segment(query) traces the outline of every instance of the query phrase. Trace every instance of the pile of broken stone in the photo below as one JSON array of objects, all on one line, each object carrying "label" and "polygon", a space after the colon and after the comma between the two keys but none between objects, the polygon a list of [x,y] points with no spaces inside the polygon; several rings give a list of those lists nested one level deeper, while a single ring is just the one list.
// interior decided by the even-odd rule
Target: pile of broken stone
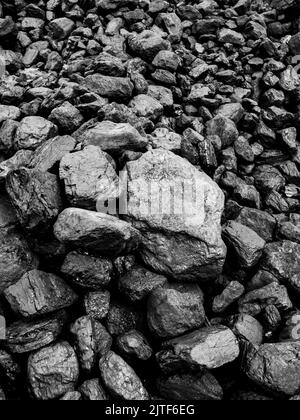
[{"label": "pile of broken stone", "polygon": [[[0,0],[0,191],[0,399],[125,400],[169,399],[174,400],[249,400],[300,399],[300,84],[300,24],[298,0],[173,0]],[[138,187],[163,180],[170,184],[193,180],[201,199],[194,215],[169,211],[141,212],[141,203],[148,209],[160,201],[159,195]],[[125,172],[128,182],[126,214],[108,214],[98,209],[98,201],[119,199],[119,171]],[[183,197],[186,208],[192,205],[192,194]]]}]

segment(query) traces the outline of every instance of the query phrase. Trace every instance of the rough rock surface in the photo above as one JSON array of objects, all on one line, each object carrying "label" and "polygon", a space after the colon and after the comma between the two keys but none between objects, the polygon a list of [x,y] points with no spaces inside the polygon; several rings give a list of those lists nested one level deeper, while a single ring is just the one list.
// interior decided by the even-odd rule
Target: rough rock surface
[{"label": "rough rock surface", "polygon": [[31,390],[35,398],[39,400],[51,400],[63,396],[66,392],[74,390],[78,380],[79,374],[79,367],[76,355],[72,347],[66,342],[60,342],[58,343],[44,348],[35,353],[31,354],[28,360],[28,377]]},{"label": "rough rock surface", "polygon": [[[154,270],[170,276],[177,280],[205,281],[215,277],[221,272],[226,253],[225,247],[221,239],[220,230],[220,218],[223,207],[224,198],[222,193],[215,183],[203,173],[198,171],[186,161],[170,152],[161,150],[145,153],[141,159],[127,164],[128,180],[128,218],[141,233],[142,237],[142,243],[141,256],[146,264]],[[170,185],[179,185],[173,196],[174,206],[170,213],[171,199],[167,196],[171,194]],[[183,197],[182,187],[184,183],[196,197],[187,194]],[[160,189],[165,192],[164,199],[160,204]],[[146,193],[151,182],[153,186],[150,196]]]},{"label": "rough rock surface", "polygon": [[118,355],[112,352],[108,352],[107,355],[102,358],[99,365],[100,369],[101,377],[105,385],[116,398],[123,400],[148,400],[149,397],[147,392],[142,383],[132,368]]},{"label": "rough rock surface", "polygon": [[166,373],[179,369],[215,369],[233,361],[238,357],[240,352],[237,340],[235,336],[231,330],[225,327],[211,327],[202,329],[163,343],[161,351],[156,356],[161,369]]}]

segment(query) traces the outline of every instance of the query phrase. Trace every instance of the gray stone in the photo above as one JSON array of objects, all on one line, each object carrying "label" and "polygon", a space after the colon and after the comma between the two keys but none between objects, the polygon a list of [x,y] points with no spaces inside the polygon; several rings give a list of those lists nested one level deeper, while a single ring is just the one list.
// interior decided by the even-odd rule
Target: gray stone
[{"label": "gray stone", "polygon": [[248,378],[263,389],[278,397],[282,396],[287,397],[291,397],[299,393],[300,389],[300,343],[277,343],[273,344],[265,344],[257,348],[250,345],[245,354],[242,369]]},{"label": "gray stone", "polygon": [[56,275],[37,270],[32,270],[23,275],[19,281],[15,284],[10,286],[4,291],[4,295],[14,312],[23,317],[28,318],[35,316],[48,314],[73,305],[77,300],[77,296],[73,290],[60,278]]},{"label": "gray stone", "polygon": [[83,85],[87,90],[91,92],[112,100],[123,101],[128,101],[132,96],[134,87],[132,83],[129,78],[125,78],[109,76],[105,76],[97,73],[88,76],[83,80]]},{"label": "gray stone", "polygon": [[49,116],[49,120],[55,124],[62,130],[66,133],[72,133],[82,125],[84,121],[84,118],[78,109],[69,102],[64,102],[62,105],[52,110],[51,114]]},{"label": "gray stone", "polygon": [[239,138],[239,133],[234,122],[228,118],[221,115],[219,115],[210,120],[207,124],[207,136],[214,136],[216,135],[220,137],[222,142],[223,147],[229,146],[235,142]]},{"label": "gray stone", "polygon": [[115,199],[119,196],[119,178],[116,173],[113,161],[110,156],[105,153],[98,146],[88,146],[81,151],[64,155],[60,163],[59,175],[64,184],[66,196],[71,206],[96,210],[96,204],[98,200],[104,203],[106,200]]},{"label": "gray stone", "polygon": [[116,123],[109,121],[105,121],[100,123],[96,123],[89,127],[84,131],[79,130],[78,132],[74,133],[74,137],[85,145],[90,145],[99,146],[104,151],[110,153],[122,152],[126,150],[139,151],[145,151],[148,142],[146,137],[142,137],[138,131],[131,125],[126,123]]},{"label": "gray stone", "polygon": [[102,258],[96,258],[92,256],[81,254],[75,251],[67,255],[61,268],[61,272],[69,278],[75,284],[83,288],[94,290],[100,290],[109,284],[113,275],[113,265],[110,260]]},{"label": "gray stone", "polygon": [[139,242],[140,236],[137,230],[128,223],[115,217],[109,215],[76,208],[67,208],[60,214],[54,227],[54,231],[55,235],[59,241],[74,247],[78,247],[108,256],[117,256],[121,254],[128,253],[136,249]]},{"label": "gray stone", "polygon": [[164,111],[162,104],[156,99],[151,96],[147,95],[141,94],[132,99],[132,100],[129,105],[130,107],[133,111],[138,117],[144,117],[148,118],[152,120],[157,120],[163,113],[163,109]]},{"label": "gray stone", "polygon": [[236,281],[233,281],[228,284],[228,286],[223,290],[222,294],[219,295],[215,297],[213,302],[213,306],[212,308],[215,313],[221,313],[223,312],[234,303],[241,298],[242,295],[244,294],[245,290],[244,286],[240,283]]},{"label": "gray stone", "polygon": [[123,335],[118,337],[116,342],[118,349],[123,356],[132,359],[136,359],[140,360],[145,361],[150,359],[152,355],[152,349],[147,339],[143,334],[136,330],[131,330]]},{"label": "gray stone", "polygon": [[39,400],[50,400],[62,397],[67,391],[73,391],[77,383],[79,376],[79,367],[76,355],[72,347],[66,342],[59,342],[59,343],[46,347],[30,355],[28,361],[28,377],[30,388],[35,398]]},{"label": "gray stone", "polygon": [[245,226],[231,220],[223,229],[223,236],[225,241],[228,246],[234,253],[237,256],[240,266],[244,268],[250,268],[256,265],[259,261],[266,243],[257,233]]},{"label": "gray stone", "polygon": [[149,396],[141,381],[131,367],[118,355],[110,351],[106,356],[101,359],[99,364],[101,377],[106,387],[115,399],[116,398],[123,400],[148,400]]},{"label": "gray stone", "polygon": [[240,352],[238,342],[235,336],[231,330],[222,326],[217,326],[201,329],[175,339],[164,342],[161,350],[156,356],[159,364],[164,373],[168,373],[182,369],[204,369],[215,369],[227,364],[237,359]]},{"label": "gray stone", "polygon": [[[142,246],[140,252],[145,263],[155,271],[182,281],[200,280],[208,280],[214,278],[221,272],[226,252],[225,247],[221,239],[221,232],[220,219],[224,204],[224,198],[222,192],[214,182],[206,175],[198,171],[188,162],[170,152],[158,149],[145,154],[138,161],[127,163],[129,200],[128,205],[128,218],[142,234]],[[160,180],[158,187],[170,190],[170,185],[175,186],[174,202],[176,214],[172,214],[170,207],[169,193],[164,196],[168,199],[162,204],[162,211],[157,211],[159,188],[154,190],[150,197],[147,193],[148,183],[154,183]],[[191,195],[187,195],[182,202],[182,189],[177,187],[185,182],[197,191],[198,199],[193,200]]]},{"label": "gray stone", "polygon": [[131,51],[135,54],[139,56],[148,61],[152,61],[160,51],[169,49],[169,43],[165,40],[161,38],[159,34],[157,34],[153,31],[146,30],[142,32],[142,33],[130,36],[128,40],[128,44]]},{"label": "gray stone", "polygon": [[83,397],[83,400],[88,401],[101,401],[108,400],[108,397],[105,391],[100,383],[99,379],[89,379],[91,380],[87,380],[80,386],[79,390]]},{"label": "gray stone", "polygon": [[20,124],[16,132],[15,140],[15,144],[16,148],[21,149],[29,149],[34,150],[45,141],[57,134],[57,126],[51,122],[41,117],[37,116],[29,116],[22,119]]},{"label": "gray stone", "polygon": [[245,313],[249,315],[254,316],[259,315],[267,306],[271,304],[275,306],[280,312],[284,312],[292,308],[293,306],[285,287],[275,282],[258,289],[248,292],[239,302],[239,309],[240,313]]},{"label": "gray stone", "polygon": [[153,335],[162,339],[166,339],[179,336],[191,330],[201,327],[205,321],[205,312],[203,306],[203,294],[200,288],[196,285],[179,285],[165,285],[154,290],[150,295],[148,301],[148,307],[147,316],[149,328]]}]

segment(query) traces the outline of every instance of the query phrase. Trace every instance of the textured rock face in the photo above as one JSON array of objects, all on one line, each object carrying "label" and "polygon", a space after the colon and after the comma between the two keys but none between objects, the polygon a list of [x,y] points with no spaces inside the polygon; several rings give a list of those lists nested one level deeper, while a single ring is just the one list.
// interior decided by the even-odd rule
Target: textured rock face
[{"label": "textured rock face", "polygon": [[60,241],[72,246],[81,248],[111,256],[117,256],[123,253],[128,253],[136,248],[139,240],[139,234],[130,224],[112,216],[81,209],[70,208],[63,211],[59,216],[54,228],[55,235]]},{"label": "textured rock face", "polygon": [[225,327],[212,327],[201,329],[178,338],[165,342],[162,347],[162,351],[156,355],[159,364],[164,373],[166,373],[182,369],[214,369],[234,361],[239,355],[240,349],[236,338],[231,330]]},{"label": "textured rock face", "polygon": [[272,393],[276,396],[292,397],[299,393],[300,386],[299,363],[299,354],[300,348],[299,343],[277,343],[273,344],[265,344],[258,348],[259,349],[250,346],[247,350],[244,361],[243,369],[247,376],[258,385],[267,391]]},{"label": "textured rock face", "polygon": [[63,396],[66,392],[74,390],[79,377],[79,367],[76,355],[72,347],[66,342],[62,342],[57,344],[50,346],[30,355],[28,362],[28,376],[31,389],[35,398],[41,400],[51,400]]},{"label": "textured rock face", "polygon": [[[133,224],[142,233],[142,244],[141,255],[146,264],[156,271],[170,276],[178,280],[204,281],[216,277],[221,271],[226,253],[225,247],[220,236],[220,218],[224,202],[223,194],[214,182],[206,175],[198,171],[186,161],[170,152],[160,150],[146,153],[142,158],[137,161],[127,164],[128,180],[128,215]],[[170,184],[178,188],[174,192],[175,208],[171,208],[169,198],[162,203],[162,209],[158,206],[161,188],[171,195]],[[182,185],[185,181],[197,196],[194,203],[191,194],[182,199]],[[152,194],[147,193],[150,184],[154,185]],[[188,214],[191,210],[194,205],[193,214]]]},{"label": "textured rock face", "polygon": [[114,77],[108,76],[104,76],[100,74],[93,74],[85,78],[84,85],[88,90],[106,98],[119,100],[127,100],[131,98],[133,91],[133,85],[129,78]]},{"label": "textured rock face", "polygon": [[15,139],[16,145],[18,149],[30,149],[34,150],[46,140],[52,137],[54,137],[57,132],[57,127],[52,123],[41,117],[33,116],[35,117],[25,117],[21,122],[17,130]]},{"label": "textured rock face", "polygon": [[88,146],[82,151],[65,155],[60,162],[60,178],[64,183],[66,195],[71,205],[77,207],[95,210],[97,200],[101,200],[104,202],[109,199],[117,198],[119,194],[119,179],[116,173],[110,157],[98,147],[94,146]]},{"label": "textured rock face", "polygon": [[153,334],[163,339],[168,338],[175,337],[183,334],[190,330],[201,327],[205,319],[205,314],[202,302],[203,300],[203,294],[198,286],[180,285],[168,286],[166,285],[153,291],[148,300],[148,326]]},{"label": "textured rock face", "polygon": [[284,241],[282,242],[272,243],[266,247],[262,264],[262,268],[268,271],[285,284],[291,287],[298,293],[300,292],[300,245],[294,242],[288,241]]},{"label": "textured rock face", "polygon": [[45,172],[22,168],[10,172],[7,177],[6,187],[12,202],[17,211],[17,215],[21,224],[28,230],[42,229],[46,229],[50,223],[54,221],[63,208],[62,198],[57,178],[55,175]]},{"label": "textured rock face", "polygon": [[109,352],[105,357],[100,360],[100,369],[101,377],[105,385],[116,398],[123,400],[148,400],[149,398],[148,394],[142,383],[132,368],[119,356],[113,352]]},{"label": "textured rock face", "polygon": [[105,122],[98,123],[91,127],[83,131],[79,130],[75,135],[78,140],[86,145],[90,145],[99,146],[104,152],[113,153],[122,152],[126,150],[130,150],[135,151],[144,150],[147,144],[147,139],[141,136],[137,130],[131,124],[116,123],[109,121],[103,121]]},{"label": "textured rock face", "polygon": [[34,270],[27,273],[15,284],[7,288],[4,293],[5,297],[8,301],[15,312],[26,318],[34,316],[47,314],[72,305],[77,300],[77,296],[67,284],[60,278],[54,275],[37,270]]}]

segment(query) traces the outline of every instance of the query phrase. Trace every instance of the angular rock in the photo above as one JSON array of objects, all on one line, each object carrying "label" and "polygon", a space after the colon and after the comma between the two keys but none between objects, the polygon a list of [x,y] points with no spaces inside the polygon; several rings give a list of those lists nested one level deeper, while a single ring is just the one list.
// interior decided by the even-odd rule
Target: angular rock
[{"label": "angular rock", "polygon": [[237,336],[248,341],[254,345],[258,346],[262,344],[264,340],[264,330],[261,324],[253,317],[247,314],[242,314],[235,316],[231,319],[230,323],[230,327],[235,334]]},{"label": "angular rock", "polygon": [[233,361],[238,357],[240,352],[238,342],[235,336],[230,329],[222,326],[218,326],[201,329],[175,339],[163,343],[162,349],[156,356],[159,364],[164,373],[169,373],[183,369],[215,369],[220,367]]},{"label": "angular rock", "polygon": [[139,151],[145,150],[148,142],[146,137],[142,137],[136,129],[132,125],[120,123],[120,124],[109,121],[104,121],[104,122],[93,124],[95,125],[83,131],[79,130],[74,136],[77,140],[81,142],[85,145],[90,145],[99,146],[104,151],[110,153],[122,152],[126,150]]},{"label": "angular rock", "polygon": [[220,43],[230,43],[234,45],[241,46],[243,46],[245,43],[245,39],[243,35],[242,34],[237,32],[230,29],[225,28],[220,31],[218,38]]},{"label": "angular rock", "polygon": [[23,227],[29,230],[46,230],[53,223],[60,212],[63,208],[63,204],[59,184],[56,175],[36,170],[31,170],[24,168],[10,171],[6,179],[6,189],[17,212],[18,219]]},{"label": "angular rock", "polygon": [[59,171],[60,179],[64,182],[66,196],[69,202],[72,206],[94,210],[96,210],[96,204],[98,200],[104,202],[110,199],[116,199],[119,195],[119,179],[116,173],[113,161],[110,156],[105,153],[98,146],[88,146],[81,151],[74,153],[70,153],[65,155],[60,162],[60,167]]},{"label": "angular rock", "polygon": [[134,113],[139,117],[144,117],[148,118],[152,120],[157,120],[163,113],[163,107],[161,103],[159,101],[148,95],[147,95],[142,94],[137,96],[130,102],[130,106]]},{"label": "angular rock", "polygon": [[65,39],[66,37],[70,35],[75,26],[75,24],[72,20],[65,17],[55,19],[50,22],[49,27],[50,33],[53,38],[59,40]]},{"label": "angular rock", "polygon": [[106,76],[96,73],[86,77],[84,80],[83,85],[87,90],[103,97],[122,102],[123,101],[128,101],[132,96],[134,87],[132,83],[129,78],[125,78],[109,76]]},{"label": "angular rock", "polygon": [[79,253],[75,251],[67,255],[61,268],[61,272],[69,278],[72,282],[81,287],[93,290],[101,290],[110,283],[113,275],[113,265],[110,260],[102,258],[97,258]]},{"label": "angular rock", "polygon": [[265,241],[252,230],[245,226],[233,221],[230,221],[223,230],[223,236],[225,241],[227,245],[234,253],[237,256],[240,266],[244,268],[250,268],[256,265],[260,259],[262,255],[263,250],[266,244]]},{"label": "angular rock", "polygon": [[60,242],[67,244],[73,247],[79,247],[106,256],[117,256],[121,254],[129,253],[137,248],[140,236],[137,230],[128,223],[115,217],[109,215],[76,208],[67,208],[59,216],[54,228],[55,235]]},{"label": "angular rock", "polygon": [[257,209],[247,208],[249,207],[244,207],[239,214],[235,221],[251,229],[259,235],[263,239],[267,242],[272,242],[275,231],[276,225],[276,221],[274,217],[268,213]]},{"label": "angular rock", "polygon": [[275,306],[280,312],[284,312],[292,308],[292,303],[285,287],[274,282],[257,290],[254,290],[246,294],[239,302],[239,312],[247,314],[253,316],[260,314],[267,306],[271,304]]},{"label": "angular rock", "polygon": [[[128,217],[142,234],[142,247],[140,252],[144,262],[156,272],[169,275],[177,280],[185,281],[194,280],[208,280],[214,278],[221,272],[224,261],[226,251],[220,236],[220,217],[223,210],[224,199],[221,191],[213,181],[206,175],[197,171],[190,163],[168,151],[156,150],[145,154],[138,161],[127,163],[129,200],[128,205]],[[198,196],[194,201],[191,195],[182,196],[182,186],[184,182],[190,191],[194,190]],[[158,211],[160,188],[164,189],[165,193],[162,205],[162,211]],[[170,186],[173,186],[175,213],[170,208]],[[146,193],[148,186],[152,183],[154,187],[150,196]]]},{"label": "angular rock", "polygon": [[50,170],[57,165],[64,155],[67,154],[75,149],[76,143],[75,139],[72,137],[67,135],[65,136],[58,136],[45,142],[35,150],[34,154],[30,163],[30,167],[35,169],[41,171],[45,172]]},{"label": "angular rock", "polygon": [[115,301],[113,301],[110,306],[108,314],[106,323],[109,333],[114,336],[119,336],[124,334],[132,330],[137,329],[141,326],[142,320],[141,313],[135,310],[133,307],[127,306]]},{"label": "angular rock", "polygon": [[216,296],[214,299],[212,308],[214,313],[221,313],[223,312],[230,306],[239,299],[244,294],[245,290],[244,286],[240,283],[232,280],[224,290],[221,295]]},{"label": "angular rock", "polygon": [[72,347],[66,342],[59,342],[59,343],[46,347],[30,355],[28,361],[28,377],[30,388],[35,398],[39,400],[50,400],[58,398],[62,396],[69,391],[73,391],[77,383],[79,376],[79,367],[76,355]]},{"label": "angular rock", "polygon": [[167,282],[167,278],[161,275],[152,272],[140,266],[136,266],[125,275],[126,276],[121,276],[118,282],[118,288],[120,293],[124,296],[132,303],[141,301],[147,297],[153,290],[166,284]]},{"label": "angular rock", "polygon": [[168,50],[170,44],[166,40],[162,39],[159,34],[151,31],[146,30],[142,32],[142,33],[130,36],[128,40],[128,44],[131,51],[135,54],[150,62],[154,59],[159,52],[163,50]]},{"label": "angular rock", "polygon": [[112,344],[112,339],[101,323],[87,316],[85,316],[78,319],[71,325],[70,330],[74,343],[74,347],[77,354],[82,371],[86,374],[90,374],[95,367],[100,357],[104,356],[109,351]]},{"label": "angular rock", "polygon": [[78,109],[69,102],[65,102],[59,107],[53,109],[48,119],[55,124],[62,130],[66,133],[72,133],[82,125],[84,121],[84,118]]},{"label": "angular rock", "polygon": [[40,321],[28,321],[30,322],[19,321],[12,324],[6,329],[6,348],[12,353],[22,354],[32,352],[48,345],[57,340],[63,330],[64,325],[66,321],[66,313],[62,311]]},{"label": "angular rock", "polygon": [[228,118],[221,115],[217,115],[216,117],[211,120],[207,123],[207,136],[213,136],[218,135],[221,139],[223,147],[229,146],[235,142],[238,139],[239,135],[238,131],[234,122]]},{"label": "angular rock", "polygon": [[174,285],[160,287],[154,290],[149,297],[148,302],[148,307],[147,316],[149,328],[153,335],[162,339],[166,339],[179,336],[191,330],[201,327],[205,321],[205,312],[203,306],[203,294],[200,288],[196,285],[186,285]]},{"label": "angular rock", "polygon": [[148,400],[149,396],[141,381],[131,367],[119,356],[111,351],[106,356],[101,359],[99,364],[101,377],[106,387],[115,399],[116,398],[122,400]]},{"label": "angular rock", "polygon": [[300,388],[299,359],[300,347],[299,343],[276,343],[272,344],[264,344],[258,348],[249,346],[245,355],[242,369],[248,378],[263,389],[275,396],[291,397],[299,393]]},{"label": "angular rock", "polygon": [[300,293],[300,244],[289,241],[284,241],[280,242],[275,242],[266,246],[264,253],[261,269],[268,271],[276,277],[281,282],[287,286],[291,287],[295,292]]},{"label": "angular rock", "polygon": [[21,149],[29,149],[34,150],[45,141],[57,134],[57,126],[51,122],[41,117],[37,116],[28,116],[21,120],[21,122],[16,132],[15,140],[15,144],[16,148]]},{"label": "angular rock", "polygon": [[62,279],[55,275],[37,270],[32,270],[23,275],[17,283],[9,287],[4,291],[4,295],[14,312],[23,317],[27,318],[35,316],[48,314],[72,305],[77,301],[77,296],[75,293]]}]

